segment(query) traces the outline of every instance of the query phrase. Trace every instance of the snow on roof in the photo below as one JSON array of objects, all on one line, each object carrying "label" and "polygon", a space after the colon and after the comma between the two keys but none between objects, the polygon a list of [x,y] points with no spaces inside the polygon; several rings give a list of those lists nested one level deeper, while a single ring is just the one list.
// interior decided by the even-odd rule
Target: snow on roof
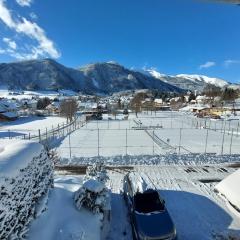
[{"label": "snow on roof", "polygon": [[19,170],[26,167],[30,161],[32,161],[33,157],[38,156],[44,147],[40,144],[35,142],[29,141],[25,141],[21,140],[17,142],[12,142],[6,145],[0,149],[0,183],[4,178],[8,177],[11,178],[15,176],[19,173]]},{"label": "snow on roof", "polygon": [[215,186],[215,189],[221,194],[233,205],[238,209],[240,210],[240,189],[239,185],[240,181],[240,169],[228,176]]},{"label": "snow on roof", "polygon": [[161,99],[155,99],[154,102],[157,103],[163,103],[163,100]]},{"label": "snow on roof", "polygon": [[87,180],[85,183],[84,181],[83,187],[92,192],[93,192],[97,193],[102,191],[105,187],[104,184],[94,179],[91,179]]},{"label": "snow on roof", "polygon": [[5,99],[1,99],[3,100],[0,100],[0,112],[3,112],[5,109],[5,111],[9,111],[16,110],[18,106],[17,105],[15,102]]},{"label": "snow on roof", "polygon": [[189,111],[193,109],[200,110],[202,110],[210,107],[206,105],[188,105],[184,107],[178,110],[181,111]]},{"label": "snow on roof", "polygon": [[[8,118],[17,118],[18,117],[17,113],[13,112],[3,112],[0,114]],[[1,112],[1,111],[0,110],[0,112]]]}]

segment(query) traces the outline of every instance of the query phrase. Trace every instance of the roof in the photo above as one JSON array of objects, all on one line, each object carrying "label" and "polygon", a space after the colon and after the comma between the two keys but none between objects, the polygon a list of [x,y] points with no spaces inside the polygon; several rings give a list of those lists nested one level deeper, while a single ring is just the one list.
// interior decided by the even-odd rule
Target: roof
[{"label": "roof", "polygon": [[17,113],[13,112],[1,112],[0,115],[1,115],[7,118],[17,118],[18,117]]}]

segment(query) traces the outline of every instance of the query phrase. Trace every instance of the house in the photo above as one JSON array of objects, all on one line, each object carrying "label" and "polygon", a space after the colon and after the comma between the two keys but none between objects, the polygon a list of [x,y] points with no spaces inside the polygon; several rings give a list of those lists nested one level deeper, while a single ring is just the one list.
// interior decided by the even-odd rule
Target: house
[{"label": "house", "polygon": [[207,104],[205,103],[209,102],[210,98],[206,96],[205,96],[200,95],[196,97],[196,103],[199,104]]},{"label": "house", "polygon": [[161,99],[157,99],[157,97],[154,101],[154,106],[157,107],[161,107],[163,104],[163,100]]},{"label": "house", "polygon": [[18,107],[17,104],[11,101],[5,99],[1,99],[0,102],[0,121],[13,121],[17,119],[18,117],[17,111]]},{"label": "house", "polygon": [[24,99],[23,98],[22,103],[23,108],[27,109],[36,110],[37,108],[37,103],[38,101],[34,99]]},{"label": "house", "polygon": [[53,102],[46,107],[46,110],[48,110],[48,112],[57,113],[61,112],[60,111],[60,107],[61,103],[59,101],[55,101]]}]

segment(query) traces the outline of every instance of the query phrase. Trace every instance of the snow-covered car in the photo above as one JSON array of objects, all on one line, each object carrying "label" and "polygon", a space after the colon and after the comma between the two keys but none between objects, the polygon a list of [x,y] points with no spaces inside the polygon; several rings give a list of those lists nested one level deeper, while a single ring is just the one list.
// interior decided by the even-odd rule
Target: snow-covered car
[{"label": "snow-covered car", "polygon": [[[138,178],[131,178],[129,174],[124,177],[124,196],[128,207],[133,233],[133,239],[138,240],[177,240],[176,229],[172,220],[167,210],[165,205],[165,201],[161,198],[157,190],[148,188],[146,184],[140,176],[141,180],[139,183]],[[140,182],[142,186],[138,187]],[[138,181],[137,183],[131,181]]]}]

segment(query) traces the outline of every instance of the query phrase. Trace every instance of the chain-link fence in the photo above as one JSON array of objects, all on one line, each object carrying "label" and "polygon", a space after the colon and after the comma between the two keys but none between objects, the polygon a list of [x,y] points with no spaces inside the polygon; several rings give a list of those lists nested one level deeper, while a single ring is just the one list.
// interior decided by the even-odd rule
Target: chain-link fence
[{"label": "chain-link fence", "polygon": [[[121,128],[121,124],[124,126],[123,122],[121,123],[119,128],[104,128],[102,125],[97,128],[93,125],[98,123],[91,122],[89,125],[79,129],[68,135],[68,136],[58,148],[59,155],[65,158],[80,157],[105,156],[126,155],[158,155],[176,153],[181,154],[198,153],[207,154],[205,153],[228,154],[240,154],[240,137],[232,130],[230,133],[226,131],[217,131],[206,128],[165,128],[156,126],[155,128],[151,127],[140,127],[135,125],[129,128]],[[118,122],[114,122],[112,126],[118,124]],[[125,126],[129,124],[126,120]],[[131,122],[129,126],[133,125]]]}]

